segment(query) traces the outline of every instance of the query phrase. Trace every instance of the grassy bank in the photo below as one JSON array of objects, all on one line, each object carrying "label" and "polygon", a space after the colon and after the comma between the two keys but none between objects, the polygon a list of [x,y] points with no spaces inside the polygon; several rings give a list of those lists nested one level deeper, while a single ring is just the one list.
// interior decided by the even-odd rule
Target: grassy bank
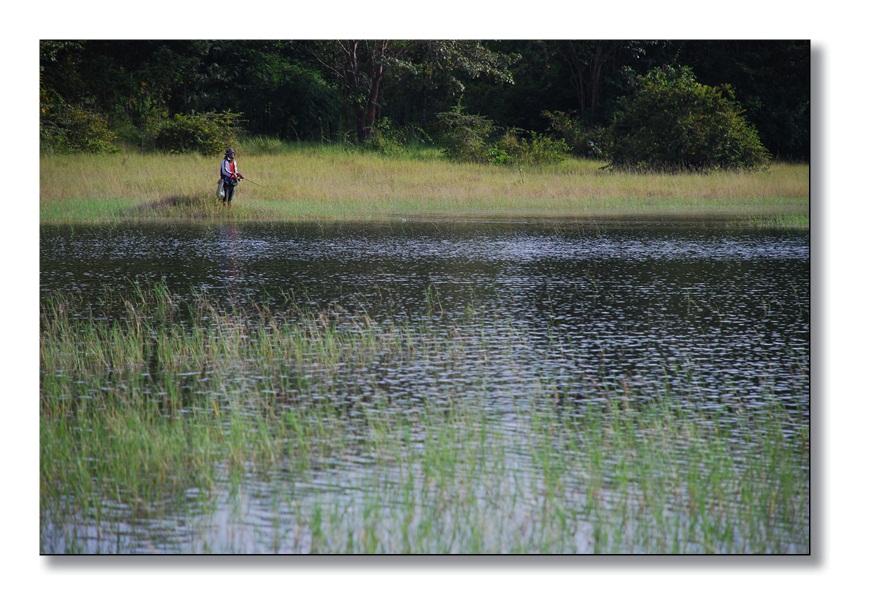
[{"label": "grassy bank", "polygon": [[495,410],[486,394],[495,385],[482,377],[465,391],[445,391],[442,399],[410,403],[413,391],[397,399],[382,380],[361,383],[353,378],[374,361],[429,366],[434,374],[511,352],[510,323],[494,338],[486,340],[472,313],[450,330],[300,310],[289,320],[273,316],[267,308],[223,309],[202,295],[182,305],[161,287],[122,302],[124,308],[114,321],[88,317],[73,295],[51,294],[43,298],[40,344],[40,475],[41,551],[180,552],[591,553],[760,553],[805,552],[809,549],[808,429],[803,412],[784,409],[772,396],[762,408],[699,409],[675,394],[644,401],[632,390],[604,391],[594,399],[567,398],[543,376],[505,406]]},{"label": "grassy bank", "polygon": [[285,220],[369,220],[395,217],[414,218],[550,218],[561,219],[642,216],[671,217],[709,217],[726,216],[764,225],[808,227],[809,166],[778,164],[761,173],[712,173],[701,175],[634,174],[601,170],[602,162],[570,160],[555,166],[535,169],[456,164],[436,158],[390,157],[323,146],[290,148],[277,153],[252,153],[247,156],[241,147],[238,160],[245,175],[258,185],[243,182],[231,211],[222,208],[214,197],[219,160],[195,155],[120,154],[112,155],[42,156],[40,163],[40,216],[42,221],[94,221],[163,218]]}]

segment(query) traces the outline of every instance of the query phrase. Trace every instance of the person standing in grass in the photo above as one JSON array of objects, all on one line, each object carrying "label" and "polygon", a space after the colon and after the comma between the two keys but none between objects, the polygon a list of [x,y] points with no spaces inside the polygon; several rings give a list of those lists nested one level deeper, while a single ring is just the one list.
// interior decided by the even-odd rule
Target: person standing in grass
[{"label": "person standing in grass", "polygon": [[227,148],[224,159],[221,164],[221,180],[223,188],[223,193],[222,200],[229,205],[233,199],[234,189],[244,177],[238,170],[238,166],[235,160],[235,151],[231,148]]}]

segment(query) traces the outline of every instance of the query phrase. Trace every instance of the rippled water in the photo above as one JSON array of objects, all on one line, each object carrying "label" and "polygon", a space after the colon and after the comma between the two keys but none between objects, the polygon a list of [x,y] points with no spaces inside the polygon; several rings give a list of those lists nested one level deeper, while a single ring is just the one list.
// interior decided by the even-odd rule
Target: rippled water
[{"label": "rippled water", "polygon": [[[476,330],[466,332],[468,338],[503,339],[512,345],[509,363],[466,357],[447,366],[377,360],[346,373],[346,381],[332,390],[334,404],[352,409],[385,393],[392,408],[409,410],[461,394],[479,395],[476,388],[484,378],[490,389],[485,402],[494,413],[514,409],[512,400],[528,381],[552,381],[565,397],[584,402],[600,390],[627,390],[653,398],[667,391],[676,391],[695,406],[756,407],[772,396],[806,422],[809,409],[809,237],[807,233],[735,230],[720,227],[626,224],[617,226],[512,224],[400,223],[387,224],[296,224],[45,226],[41,228],[40,288],[44,292],[60,290],[78,293],[98,316],[113,317],[119,307],[109,299],[161,281],[178,297],[202,291],[214,300],[240,309],[267,303],[277,315],[297,304],[330,314],[340,313],[346,323],[365,317],[376,323],[426,324],[428,331],[458,331],[473,313]],[[268,533],[277,508],[268,487],[254,481],[246,493],[251,536],[237,541],[243,550],[269,550],[256,535]],[[174,528],[180,521],[172,517],[147,521],[148,527],[121,531],[143,551],[165,523]],[[344,483],[367,463],[364,457],[339,461]],[[186,540],[175,535],[156,550],[176,550],[171,541]],[[332,479],[314,475],[310,488]],[[218,506],[218,518],[237,503]]]},{"label": "rippled water", "polygon": [[[97,311],[112,292],[164,281],[174,293],[183,295],[196,288],[234,305],[271,302],[277,310],[290,299],[313,309],[338,309],[393,321],[455,323],[470,309],[487,317],[493,332],[507,323],[526,337],[525,347],[516,349],[534,372],[548,371],[555,377],[585,373],[617,386],[691,382],[695,392],[713,401],[736,396],[746,402],[772,390],[786,402],[797,393],[804,407],[808,396],[806,374],[794,370],[809,363],[809,245],[808,234],[646,226],[603,228],[583,226],[396,224],[388,225],[346,225],[256,224],[213,227],[191,226],[43,227],[41,239],[41,289],[77,291],[90,298]],[[399,383],[403,375],[384,373],[384,380]]]}]

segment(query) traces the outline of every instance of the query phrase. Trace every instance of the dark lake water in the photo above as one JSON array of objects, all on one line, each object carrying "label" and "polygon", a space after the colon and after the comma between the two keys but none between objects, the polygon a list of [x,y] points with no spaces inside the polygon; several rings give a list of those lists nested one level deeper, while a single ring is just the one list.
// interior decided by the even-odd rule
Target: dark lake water
[{"label": "dark lake water", "polygon": [[[40,289],[43,294],[62,290],[76,295],[87,314],[110,319],[121,313],[119,299],[161,282],[178,298],[204,293],[211,301],[254,316],[258,306],[268,306],[277,317],[294,318],[298,307],[340,316],[341,322],[403,323],[435,336],[473,326],[465,337],[470,354],[437,364],[381,359],[342,373],[343,382],[331,384],[332,405],[356,412],[371,399],[397,413],[447,405],[465,395],[505,422],[505,441],[516,447],[506,460],[519,477],[532,462],[525,451],[528,433],[520,429],[523,390],[531,383],[549,382],[577,407],[593,402],[600,391],[631,390],[635,396],[653,399],[666,394],[694,408],[759,408],[774,398],[800,427],[809,422],[810,267],[809,233],[736,229],[717,224],[593,224],[397,223],[325,224],[228,224],[42,225],[40,241]],[[359,486],[371,477],[371,459],[347,452],[307,475],[249,476],[245,486],[220,489],[206,511],[175,508],[165,515],[135,518],[121,505],[113,518],[108,500],[102,521],[85,521],[79,538],[85,551],[167,552],[208,550],[224,539],[240,552],[273,551],[277,527],[301,543],[279,549],[306,551],[312,536],[285,529],[297,527],[306,501],[351,511],[364,496]],[[69,540],[56,519],[42,526],[47,550],[65,550]],[[593,520],[578,517],[572,550],[585,551],[592,540]],[[474,357],[476,338],[511,346],[481,362]],[[536,517],[534,503],[521,503],[504,513],[503,522],[517,531],[510,515]],[[576,509],[585,502],[583,477],[576,475]],[[113,523],[109,538],[99,524]],[[507,501],[514,487],[504,486]],[[538,493],[534,478],[528,492]],[[291,493],[284,502],[275,493]],[[247,377],[262,378],[254,369]],[[315,368],[306,377],[319,378]]]},{"label": "dark lake water", "polygon": [[[471,309],[495,332],[507,323],[525,337],[525,347],[517,350],[529,369],[559,379],[585,374],[608,385],[654,391],[668,385],[688,387],[699,401],[749,403],[773,392],[784,403],[808,406],[809,318],[809,237],[807,233],[733,230],[657,225],[594,226],[580,225],[396,223],[390,224],[287,224],[79,226],[44,226],[41,231],[40,289],[79,292],[96,312],[113,312],[105,298],[163,281],[174,294],[185,295],[196,289],[219,301],[238,306],[266,304],[279,312],[288,302],[318,310],[339,309],[350,315],[365,313],[370,319],[452,325]],[[405,376],[391,374],[397,385]]]}]

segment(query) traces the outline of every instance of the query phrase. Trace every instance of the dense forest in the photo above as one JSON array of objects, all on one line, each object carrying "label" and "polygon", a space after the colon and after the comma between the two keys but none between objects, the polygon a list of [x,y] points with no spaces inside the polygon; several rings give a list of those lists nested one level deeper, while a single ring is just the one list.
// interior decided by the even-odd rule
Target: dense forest
[{"label": "dense forest", "polygon": [[730,98],[773,158],[807,162],[810,150],[810,41],[769,40],[603,41],[533,40],[476,41],[464,40],[303,40],[299,41],[205,40],[45,40],[40,43],[41,146],[49,151],[99,151],[101,144],[118,142],[137,147],[159,146],[156,126],[176,118],[234,127],[248,135],[299,141],[369,144],[384,136],[397,140],[434,143],[472,118],[487,131],[524,135],[551,135],[565,140],[576,155],[596,155],[596,138],[613,125],[639,80],[652,71],[677,67],[688,69],[690,77]]}]

